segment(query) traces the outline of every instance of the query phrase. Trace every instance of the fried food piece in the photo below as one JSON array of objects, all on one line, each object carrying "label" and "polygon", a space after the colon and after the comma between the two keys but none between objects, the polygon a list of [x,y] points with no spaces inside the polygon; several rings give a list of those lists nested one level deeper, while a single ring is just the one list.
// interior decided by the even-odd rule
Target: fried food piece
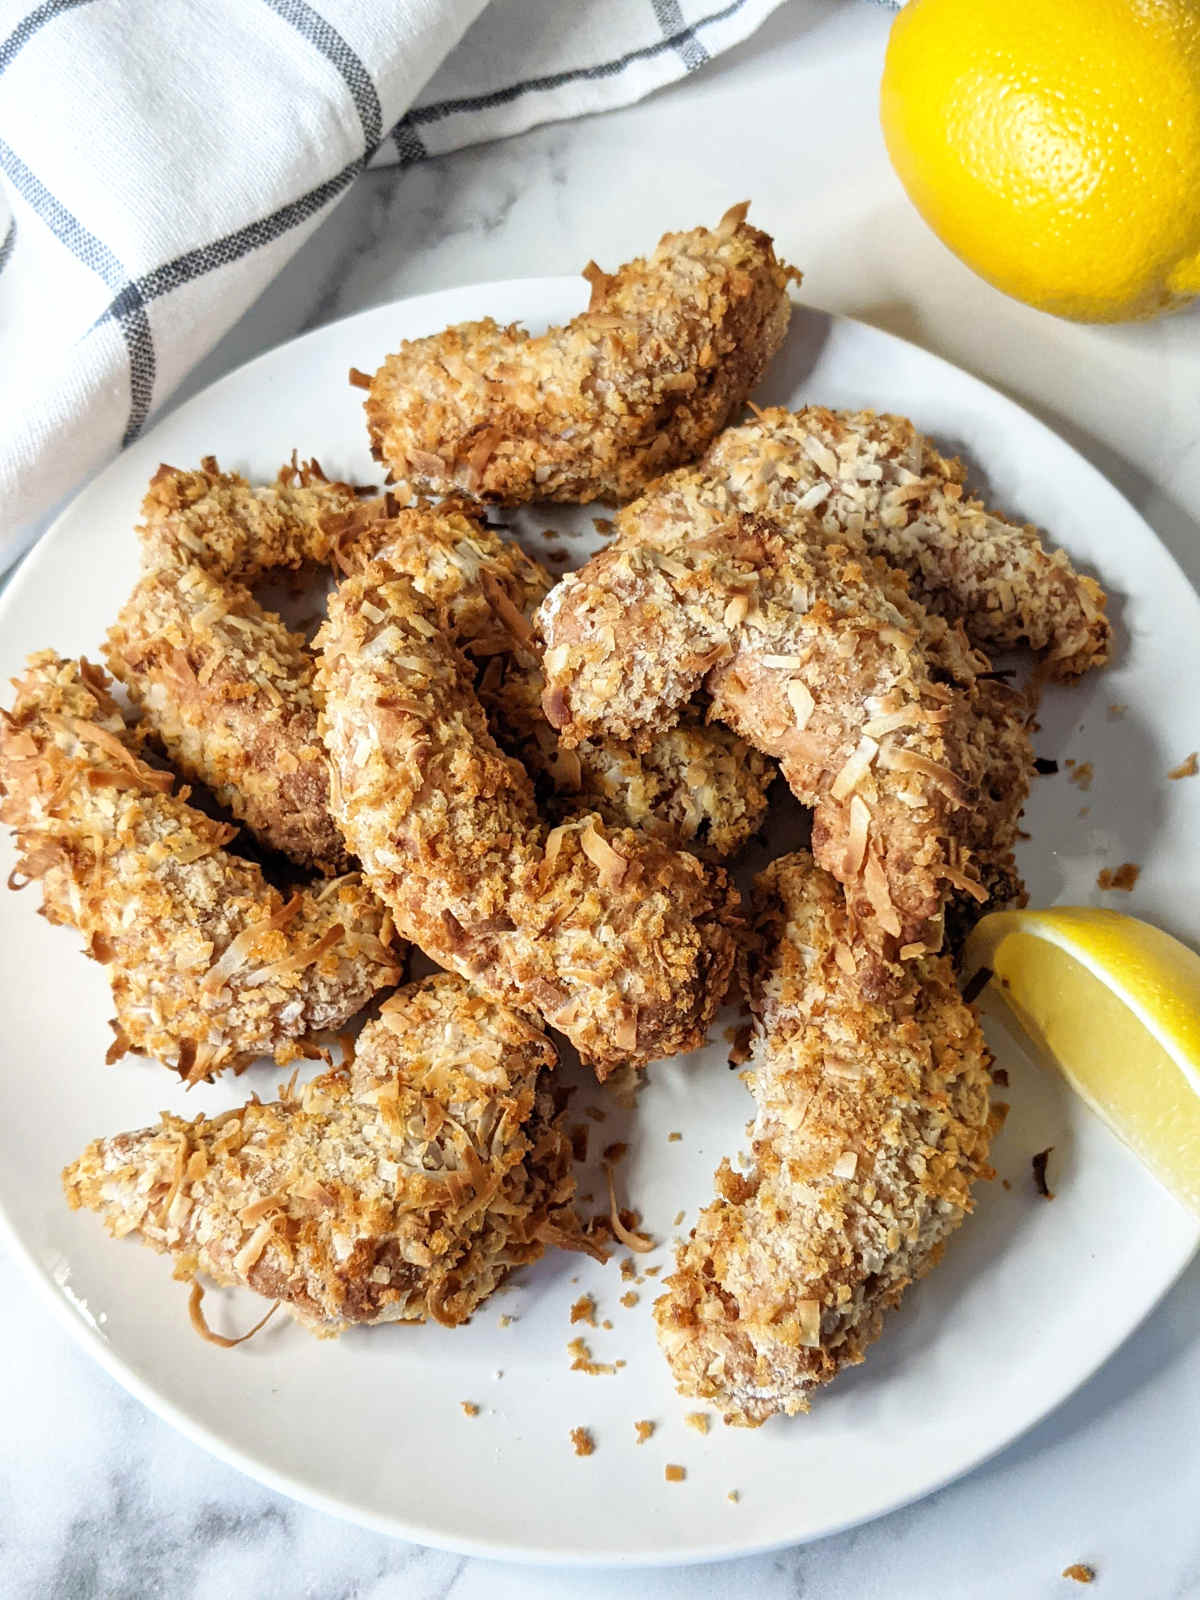
[{"label": "fried food piece", "polygon": [[[969,645],[960,620],[952,624],[918,604],[900,598],[896,572],[886,577],[887,590],[906,613],[906,626],[915,629],[936,680],[954,688],[952,721],[962,775],[979,799],[960,818],[974,873],[987,891],[986,907],[1024,902],[1024,890],[1012,853],[1034,763],[1027,729],[1036,709],[1036,688],[1016,691],[994,677],[985,654]],[[614,547],[647,545],[667,556],[685,554],[690,545],[701,542],[758,501],[745,487],[744,474],[711,472],[707,463],[720,458],[728,440],[751,433],[749,428],[725,430],[700,466],[666,475],[616,516]],[[775,525],[779,533],[804,545],[828,540],[827,530],[814,524],[813,516],[775,494],[764,453],[754,459],[784,519]],[[978,891],[957,887],[947,908],[956,943],[982,912]]]},{"label": "fried food piece", "polygon": [[273,571],[295,570],[309,563],[325,564],[347,513],[360,513],[359,490],[350,484],[328,480],[315,460],[299,464],[294,454],[273,484],[253,486],[238,473],[222,473],[214,456],[205,457],[197,471],[161,465],[151,480],[142,505],[142,523],[138,527],[144,570],[153,571],[191,561],[217,576],[234,578],[250,583]]},{"label": "fried food piece", "polygon": [[97,1140],[62,1174],[68,1203],[96,1210],[114,1237],[131,1235],[174,1258],[177,1278],[204,1274],[222,1285],[241,1285],[282,1303],[318,1336],[334,1336],[350,1325],[433,1319],[449,1327],[464,1322],[510,1271],[539,1257],[549,1242],[578,1245],[580,1230],[572,1208],[571,1152],[547,1082],[556,1055],[548,1040],[516,1013],[482,1000],[456,977],[441,974],[397,992],[360,1034],[353,1062],[324,1073],[299,1089],[284,1087],[279,1100],[188,1121],[164,1112],[160,1126]]},{"label": "fried food piece", "polygon": [[243,585],[211,575],[200,565],[190,564],[148,572],[137,584],[108,635],[105,657],[112,673],[124,683],[143,722],[179,774],[202,784],[262,842],[302,865],[331,875],[350,866],[344,842],[329,812],[328,760],[317,730],[318,708],[313,686],[315,663],[301,636],[260,605]]},{"label": "fried food piece", "polygon": [[573,751],[563,750],[542,709],[541,650],[528,619],[557,580],[518,546],[449,501],[435,508],[411,508],[385,520],[374,519],[336,554],[345,571],[383,551],[391,568],[410,577],[417,591],[436,607],[441,628],[474,665],[477,689],[496,741],[544,783],[539,800],[555,821],[593,809],[610,825],[635,827],[670,844],[718,858],[733,854],[753,835],[765,816],[774,765],[724,727],[702,723],[699,711],[690,707],[679,727],[663,730],[644,752],[612,739],[585,740]]},{"label": "fried food piece", "polygon": [[483,501],[511,506],[533,500],[627,500],[656,474],[698,455],[756,385],[785,335],[790,315],[787,285],[800,274],[776,260],[770,236],[746,224],[746,204],[732,207],[716,228],[665,235],[649,259],[638,258],[609,276],[591,263],[584,273],[592,288],[588,311],[534,339],[518,326],[500,327],[491,319],[458,325],[430,337],[402,343],[371,379],[365,409],[373,452],[403,485],[440,494],[463,490]]},{"label": "fried food piece", "polygon": [[618,1065],[641,1064],[696,1047],[723,996],[734,956],[733,913],[738,900],[723,873],[631,830],[607,830],[593,814],[548,831],[537,813],[531,781],[522,766],[503,756],[490,735],[464,660],[439,629],[437,609],[383,559],[346,579],[330,598],[328,619],[319,636],[318,690],[324,698],[323,733],[334,766],[333,811],[368,880],[392,911],[399,928],[435,960],[468,978],[493,1000],[539,1014],[567,1035],[602,1079]]},{"label": "fried food piece", "polygon": [[716,508],[765,515],[788,527],[797,519],[807,540],[813,519],[829,541],[863,548],[910,574],[914,596],[931,611],[963,622],[972,641],[993,651],[1025,644],[1045,653],[1050,675],[1066,681],[1107,660],[1111,633],[1104,592],[1093,579],[1076,571],[1063,550],[1047,551],[1036,527],[1011,522],[965,494],[963,463],[945,456],[903,416],[810,407],[794,413],[778,408],[757,413],[755,420],[719,436],[698,468]]},{"label": "fried food piece", "polygon": [[947,958],[927,958],[892,969],[890,993],[875,1000],[864,995],[854,969],[853,932],[838,885],[799,853],[775,862],[757,881],[757,919],[762,948],[750,995],[756,1030],[751,1082],[758,1109],[752,1132],[753,1165],[743,1176],[724,1161],[716,1173],[717,1199],[702,1212],[655,1309],[659,1340],[682,1393],[716,1402],[729,1423],[755,1426],[774,1413],[808,1411],[810,1391],[861,1359],[909,1282],[928,1271],[971,1206],[971,1183],[988,1172],[990,1059],[974,1014],[960,999]]},{"label": "fried food piece", "polygon": [[968,860],[971,809],[977,799],[965,747],[966,700],[936,670],[924,646],[926,616],[908,597],[903,575],[819,540],[807,545],[762,519],[738,517],[671,553],[625,540],[564,579],[541,606],[537,619],[545,640],[546,713],[568,747],[602,730],[620,738],[646,737],[702,685],[712,697],[712,712],[758,749],[777,758],[796,797],[815,808],[812,846],[818,861],[846,885],[851,913],[878,949],[915,955],[940,947],[942,907],[950,888],[985,896]]},{"label": "fried food piece", "polygon": [[138,734],[127,729],[101,669],[46,652],[30,657],[12,709],[0,722],[0,819],[15,829],[23,879],[40,879],[47,919],[79,930],[90,954],[107,968],[117,1012],[112,1060],[130,1048],[155,1057],[192,1083],[230,1067],[239,1070],[262,1054],[284,1062],[304,1054],[308,1036],[340,1027],[400,976],[389,916],[354,874],[298,892],[288,900],[266,883],[259,869],[224,849],[236,830],[210,819],[170,792],[172,775],[148,767],[138,756]]}]

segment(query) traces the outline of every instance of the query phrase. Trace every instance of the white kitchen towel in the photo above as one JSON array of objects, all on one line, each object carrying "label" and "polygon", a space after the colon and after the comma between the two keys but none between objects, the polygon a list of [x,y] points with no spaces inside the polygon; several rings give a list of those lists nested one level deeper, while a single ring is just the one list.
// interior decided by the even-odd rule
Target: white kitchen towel
[{"label": "white kitchen towel", "polygon": [[0,572],[27,546],[46,511],[138,435],[184,377],[257,297],[369,164],[406,163],[553,120],[630,103],[748,36],[780,0],[381,0],[41,0],[0,1]]}]

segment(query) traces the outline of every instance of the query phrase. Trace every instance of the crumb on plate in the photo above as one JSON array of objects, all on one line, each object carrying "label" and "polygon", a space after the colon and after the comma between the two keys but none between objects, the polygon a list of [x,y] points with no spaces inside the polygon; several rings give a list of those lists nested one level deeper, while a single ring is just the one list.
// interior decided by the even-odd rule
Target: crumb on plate
[{"label": "crumb on plate", "polygon": [[1069,770],[1068,781],[1076,785],[1082,790],[1086,791],[1090,788],[1094,778],[1094,768],[1092,762],[1081,762],[1077,763],[1068,758],[1066,764]]},{"label": "crumb on plate", "polygon": [[598,1363],[593,1360],[591,1351],[585,1340],[581,1337],[573,1340],[567,1345],[568,1353],[573,1357],[571,1371],[581,1371],[588,1375],[613,1375],[617,1369],[612,1363]]},{"label": "crumb on plate", "polygon": [[1140,865],[1126,861],[1115,869],[1102,868],[1097,877],[1097,886],[1104,891],[1117,890],[1125,892],[1133,891],[1140,873]]},{"label": "crumb on plate", "polygon": [[596,1327],[596,1303],[591,1293],[582,1295],[571,1307],[570,1312],[570,1323],[584,1322],[592,1327]]}]

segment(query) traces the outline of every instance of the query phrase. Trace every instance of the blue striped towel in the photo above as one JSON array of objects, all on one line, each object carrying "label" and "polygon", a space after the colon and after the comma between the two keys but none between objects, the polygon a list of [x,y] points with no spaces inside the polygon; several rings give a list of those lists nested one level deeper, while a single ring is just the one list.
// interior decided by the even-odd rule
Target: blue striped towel
[{"label": "blue striped towel", "polygon": [[278,0],[41,0],[0,0],[0,571],[31,541],[53,506],[138,435],[184,377],[256,298],[368,166],[415,161],[542,123],[626,104],[683,75],[750,34],[780,0]]}]

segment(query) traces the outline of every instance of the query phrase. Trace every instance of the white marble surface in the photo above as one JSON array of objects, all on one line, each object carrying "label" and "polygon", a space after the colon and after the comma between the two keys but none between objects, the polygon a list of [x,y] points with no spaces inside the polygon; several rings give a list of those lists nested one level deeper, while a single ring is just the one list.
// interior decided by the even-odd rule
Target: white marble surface
[{"label": "white marble surface", "polygon": [[[663,228],[710,218],[746,194],[788,258],[805,266],[805,298],[908,337],[995,383],[1057,428],[1134,500],[1194,580],[1200,579],[1200,321],[1197,314],[1139,328],[1095,330],[1052,321],[1005,300],[972,276],[922,227],[891,174],[876,126],[875,101],[889,14],[862,5],[793,0],[754,41],[686,83],[626,112],[543,130],[408,171],[370,174],[187,386],[187,394],[272,344],[361,307],[446,284],[575,270],[592,253],[609,265],[642,248]],[[1200,1262],[1091,1384],[995,1461],[923,1503],[817,1545],[717,1567],[630,1574],[537,1571],[425,1551],[334,1521],[260,1488],[173,1433],[89,1363],[26,1292],[14,1263],[0,1256],[0,1291],[11,1311],[0,1333],[0,1595],[5,1597],[284,1596],[497,1600],[636,1592],[657,1600],[675,1596],[919,1600],[942,1596],[1035,1597],[1081,1592],[1156,1600],[1200,1594],[1200,1450]],[[1099,1575],[1095,1589],[1080,1592],[1058,1574],[1075,1560],[1091,1561]]]}]

